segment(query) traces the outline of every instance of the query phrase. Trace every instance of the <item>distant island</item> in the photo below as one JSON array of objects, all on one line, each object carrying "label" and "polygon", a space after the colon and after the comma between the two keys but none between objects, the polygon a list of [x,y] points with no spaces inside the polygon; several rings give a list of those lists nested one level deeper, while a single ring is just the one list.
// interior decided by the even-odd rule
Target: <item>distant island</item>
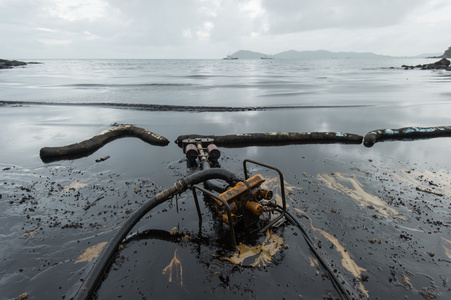
[{"label": "distant island", "polygon": [[[389,58],[393,58],[393,56],[381,55],[370,52],[365,52],[361,53],[357,52],[333,52],[324,50],[308,51],[302,51],[290,50],[270,55],[265,53],[257,52],[246,50],[240,50],[230,55],[233,57],[240,59],[260,59],[269,57],[273,59],[366,59]],[[443,55],[432,55],[428,54],[418,55],[414,57],[437,58],[451,58],[451,46],[444,53]]]},{"label": "distant island", "polygon": [[324,50],[310,51],[300,51],[292,50],[286,51],[276,54],[271,55],[263,53],[246,50],[240,50],[230,55],[239,59],[260,59],[264,58],[279,59],[357,59],[355,58],[363,59],[384,58],[388,58],[392,56],[380,55],[368,52],[363,53],[351,52],[332,52]]}]

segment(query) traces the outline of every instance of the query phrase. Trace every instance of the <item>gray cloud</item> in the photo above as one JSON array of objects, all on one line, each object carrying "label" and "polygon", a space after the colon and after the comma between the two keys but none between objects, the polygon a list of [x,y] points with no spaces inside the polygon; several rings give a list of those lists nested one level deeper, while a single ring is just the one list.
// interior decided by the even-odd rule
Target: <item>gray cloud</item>
[{"label": "gray cloud", "polygon": [[451,25],[447,12],[451,10],[451,3],[446,0],[400,0],[394,1],[380,0],[376,1],[362,0],[286,0],[282,1],[272,0],[167,0],[163,1],[135,0],[131,1],[111,0],[33,0],[0,0],[0,38],[2,42],[0,57],[9,58],[37,57],[50,58],[68,57],[79,58],[89,57],[94,58],[165,58],[217,58],[234,51],[244,49],[273,53],[290,49],[303,50],[323,49],[333,51],[369,51],[392,55],[412,55],[424,52],[440,52],[448,47],[447,30]]},{"label": "gray cloud", "polygon": [[402,0],[398,1],[386,0],[371,1],[363,0],[351,0],[343,1],[327,0],[309,1],[287,0],[283,1],[283,3],[270,0],[263,0],[262,4],[268,13],[271,25],[271,33],[275,34],[282,33],[290,33],[310,30],[330,28],[367,28],[380,27],[398,24],[411,12],[418,6],[425,2],[423,0]]}]

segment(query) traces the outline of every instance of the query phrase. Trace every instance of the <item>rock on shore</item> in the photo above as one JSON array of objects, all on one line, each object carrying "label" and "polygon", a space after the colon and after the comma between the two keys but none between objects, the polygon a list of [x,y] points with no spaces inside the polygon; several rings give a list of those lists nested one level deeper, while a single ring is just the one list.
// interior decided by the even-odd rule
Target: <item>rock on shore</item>
[{"label": "rock on shore", "polygon": [[435,70],[442,69],[446,70],[451,71],[450,63],[451,63],[448,59],[444,58],[442,58],[442,59],[434,63],[429,64],[425,64],[414,66],[412,66],[402,65],[403,68],[407,70],[408,69],[414,69],[416,68],[424,70]]},{"label": "rock on shore", "polygon": [[25,62],[14,60],[11,61],[9,60],[0,59],[0,69],[5,69],[14,68],[12,67],[27,65],[27,63]]}]

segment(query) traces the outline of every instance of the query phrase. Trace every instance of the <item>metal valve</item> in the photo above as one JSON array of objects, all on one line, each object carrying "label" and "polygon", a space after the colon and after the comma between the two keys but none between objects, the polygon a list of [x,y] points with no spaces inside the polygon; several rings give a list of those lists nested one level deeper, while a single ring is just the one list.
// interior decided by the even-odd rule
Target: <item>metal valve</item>
[{"label": "metal valve", "polygon": [[258,202],[262,199],[270,200],[272,197],[272,192],[261,188],[261,185],[265,180],[258,174],[246,180],[246,183],[242,182],[237,183],[235,186],[222,193],[218,197],[227,202],[230,208],[230,212],[233,220],[231,225],[228,219],[227,213],[223,206],[223,202],[215,199],[217,206],[217,210],[224,222],[228,225],[234,226],[237,220],[236,215],[239,214],[249,214],[259,217],[264,211],[264,207]]},{"label": "metal valve", "polygon": [[185,154],[188,161],[193,162],[198,158],[202,161],[208,157],[210,159],[216,160],[220,158],[220,152],[216,145],[212,143],[215,141],[210,138],[198,138],[194,139],[186,139],[182,141],[182,145]]}]

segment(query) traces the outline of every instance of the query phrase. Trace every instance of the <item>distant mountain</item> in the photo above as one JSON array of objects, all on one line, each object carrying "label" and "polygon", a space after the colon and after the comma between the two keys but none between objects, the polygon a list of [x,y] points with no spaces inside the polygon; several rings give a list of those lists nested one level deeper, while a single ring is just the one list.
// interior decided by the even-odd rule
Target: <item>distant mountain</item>
[{"label": "distant mountain", "polygon": [[442,54],[438,53],[425,53],[417,55],[414,57],[423,58],[434,58],[441,57]]},{"label": "distant mountain", "polygon": [[368,59],[389,57],[387,56],[379,55],[372,53],[368,52],[364,53],[348,52],[332,52],[323,50],[311,51],[303,51],[301,52],[293,50],[282,52],[273,56],[276,58],[281,59],[331,59],[336,58],[340,59],[357,58]]},{"label": "distant mountain", "polygon": [[266,54],[245,50],[240,50],[232,54],[233,57],[236,57],[240,59],[259,59],[264,56],[266,56]]},{"label": "distant mountain", "polygon": [[426,53],[418,55],[415,57],[432,58],[451,58],[451,46],[446,50],[442,53],[444,54],[436,53]]},{"label": "distant mountain", "polygon": [[[349,52],[332,52],[323,50],[311,51],[303,51],[289,50],[270,56],[276,59],[331,59],[335,58],[340,59],[363,59],[386,58],[391,56],[378,55],[373,53],[367,52],[363,53]],[[237,57],[240,59],[260,59],[261,57],[268,56],[267,54],[245,50],[241,50],[232,54],[233,57]]]}]

